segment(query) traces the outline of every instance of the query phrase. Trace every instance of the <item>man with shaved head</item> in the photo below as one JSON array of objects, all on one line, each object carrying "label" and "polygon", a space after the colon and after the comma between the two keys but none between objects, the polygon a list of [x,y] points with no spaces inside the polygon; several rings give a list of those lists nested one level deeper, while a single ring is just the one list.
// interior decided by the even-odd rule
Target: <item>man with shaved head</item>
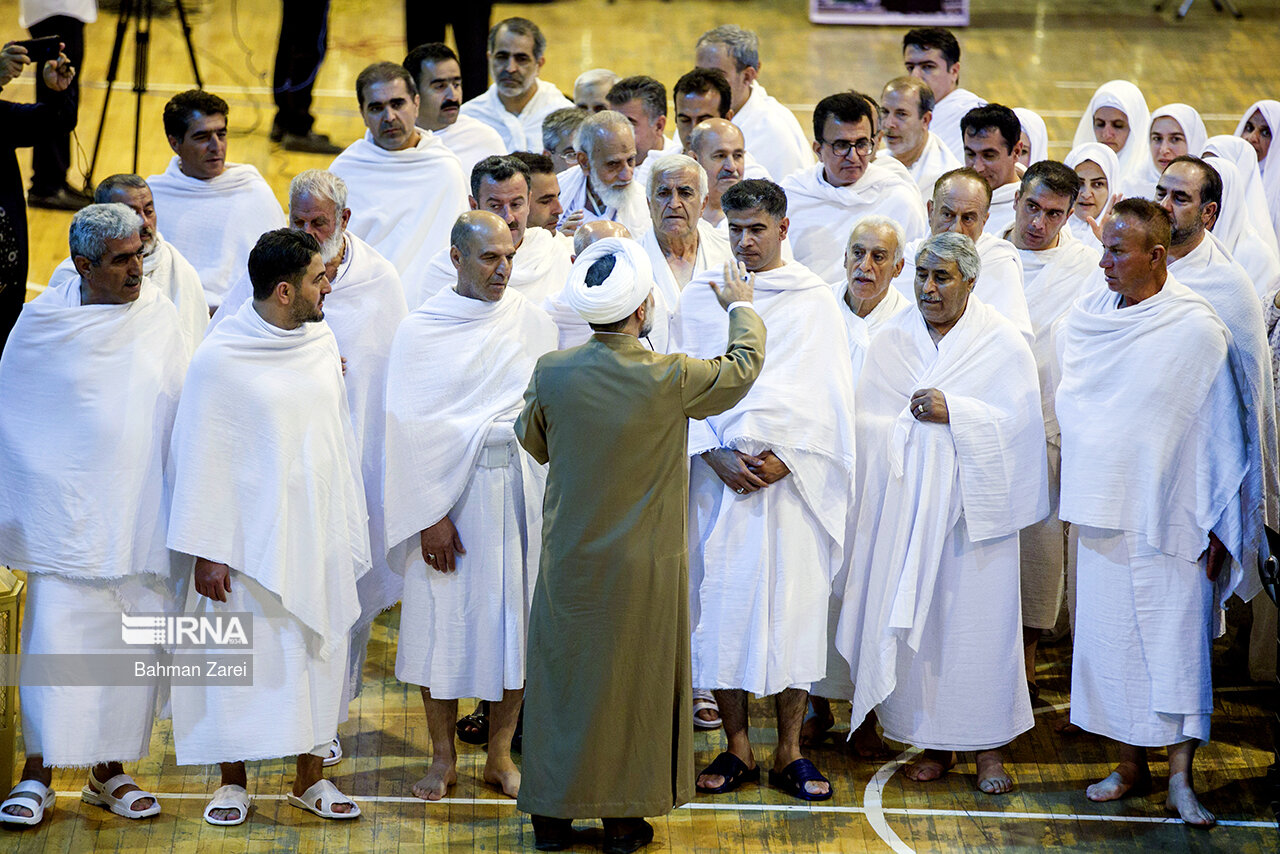
[{"label": "man with shaved head", "polygon": [[745,178],[745,142],[741,132],[732,122],[722,118],[711,118],[698,123],[692,130],[688,137],[687,153],[702,166],[708,178],[708,192],[702,216],[705,221],[714,226],[724,226],[722,230],[727,238],[727,226],[725,216],[720,204],[722,193]]},{"label": "man with shaved head", "polygon": [[595,68],[583,72],[576,78],[573,88],[573,105],[590,114],[612,109],[605,97],[611,87],[619,80],[619,76],[613,71],[603,68]]},{"label": "man with shaved head", "polygon": [[458,698],[476,697],[490,701],[488,750],[482,778],[511,798],[519,793],[520,773],[509,754],[523,695],[528,605],[537,571],[543,474],[516,442],[513,426],[536,359],[557,345],[556,326],[542,309],[508,286],[517,252],[508,223],[494,213],[473,209],[458,218],[451,232],[449,258],[456,272],[453,286],[439,291],[406,316],[395,335],[387,374],[385,485],[386,534],[391,559],[404,575],[403,618],[396,663],[397,679],[420,686],[433,750],[431,766],[410,791],[422,800],[441,800],[456,779],[455,729]]},{"label": "man with shaved head", "polygon": [[632,234],[640,235],[649,227],[643,188],[635,183],[636,147],[634,132],[630,121],[621,113],[608,110],[588,116],[579,130],[576,156],[579,168],[566,170],[558,176],[561,190],[561,203],[568,218],[581,212],[583,223],[598,219],[619,220]]},{"label": "man with shaved head", "polygon": [[908,170],[920,189],[923,201],[931,199],[935,181],[943,174],[963,164],[931,129],[934,95],[928,84],[916,77],[904,76],[893,79],[886,84],[882,93],[880,112],[883,140],[887,154],[902,163]]}]

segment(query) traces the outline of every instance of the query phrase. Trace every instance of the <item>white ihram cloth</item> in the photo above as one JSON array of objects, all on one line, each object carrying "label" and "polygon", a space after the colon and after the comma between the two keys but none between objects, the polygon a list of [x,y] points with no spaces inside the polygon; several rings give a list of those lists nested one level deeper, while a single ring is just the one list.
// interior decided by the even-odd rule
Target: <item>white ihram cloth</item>
[{"label": "white ihram cloth", "polygon": [[[1280,242],[1280,156],[1272,157],[1269,150],[1267,159],[1257,163],[1261,173],[1263,192],[1266,199],[1273,228]],[[1280,101],[1266,99],[1255,102],[1245,111],[1234,132],[1237,137],[1243,133],[1245,124],[1255,111],[1261,112],[1272,133],[1273,137],[1280,133]]]},{"label": "white ihram cloth", "polygon": [[892,318],[904,310],[915,307],[915,303],[902,294],[898,289],[891,286],[887,288],[881,301],[863,318],[858,317],[846,301],[847,283],[839,283],[832,288],[840,309],[840,313],[845,323],[855,388],[859,380],[871,338]]},{"label": "white ihram cloth", "polygon": [[507,154],[506,145],[501,136],[490,126],[472,117],[460,113],[454,123],[433,133],[443,144],[459,158],[464,178],[469,182],[473,167],[486,157]]},{"label": "white ihram cloth", "polygon": [[[928,138],[917,160],[907,168],[919,189],[922,202],[927,202],[932,199],[934,187],[938,178],[947,172],[963,166],[963,162],[954,155],[937,134],[928,131]],[[881,150],[881,155],[888,158],[896,159],[892,153],[886,148]]]},{"label": "white ihram cloth", "polygon": [[1022,130],[1028,137],[1029,145],[1028,155],[1029,159],[1028,166],[1037,162],[1048,159],[1049,147],[1047,127],[1042,117],[1038,113],[1026,108],[1018,107],[1013,109],[1020,122]]},{"label": "white ihram cloth", "polygon": [[434,254],[449,245],[449,235],[458,216],[467,210],[468,189],[458,158],[432,132],[419,130],[420,139],[414,147],[397,151],[388,151],[377,146],[369,132],[346,148],[331,164],[330,169],[347,183],[349,193],[347,206],[353,211],[346,230],[364,240],[395,266],[408,293]]},{"label": "white ihram cloth", "polygon": [[[386,535],[394,567],[404,575],[405,591],[395,673],[400,681],[428,687],[436,699],[475,697],[499,702],[505,690],[520,689],[524,683],[525,637],[530,598],[537,575],[544,471],[517,445],[512,427],[538,356],[556,348],[556,327],[542,310],[513,290],[494,303],[468,298],[446,288],[429,299],[402,322],[393,345],[387,392]],[[456,571],[443,574],[425,563],[418,533],[449,516],[467,553],[456,557]]]},{"label": "white ihram cloth", "polygon": [[662,157],[672,154],[678,154],[683,153],[683,145],[678,137],[674,138],[664,137],[663,149],[659,150],[652,150],[647,153],[644,160],[637,165],[634,172],[633,179],[647,194],[649,177],[655,162]]},{"label": "white ihram cloth", "polygon": [[837,188],[826,181],[822,163],[791,175],[780,183],[787,196],[787,213],[790,223],[788,237],[796,260],[826,282],[834,283],[844,279],[843,261],[846,244],[855,223],[864,216],[875,214],[889,217],[901,225],[909,241],[928,234],[927,216],[916,185],[901,171],[888,163],[872,162],[855,184]]},{"label": "white ihram cloth", "polygon": [[[1255,149],[1247,142],[1239,137],[1227,135],[1217,135],[1209,138],[1205,148],[1205,155],[1214,155],[1232,162],[1240,174],[1243,185],[1243,206],[1247,213],[1248,220],[1268,246],[1280,253],[1280,248],[1271,219],[1265,188]],[[1209,164],[1216,166],[1215,160],[1208,160]]]},{"label": "white ihram cloth", "polygon": [[[1114,175],[1108,174],[1108,181],[1112,195],[1120,190],[1121,181],[1127,176],[1137,172],[1150,161],[1148,131],[1150,123],[1150,113],[1143,94],[1136,85],[1126,80],[1116,79],[1102,84],[1094,93],[1077,126],[1072,143],[1073,150],[1087,143],[1096,143],[1097,139],[1093,124],[1095,112],[1102,107],[1109,107],[1121,111],[1128,121],[1129,131],[1126,141],[1119,152],[1111,152],[1117,156],[1117,170]],[[1106,172],[1106,165],[1099,163]]]},{"label": "white ihram cloth", "polygon": [[[1151,157],[1149,141],[1150,126],[1158,119],[1164,117],[1173,119],[1180,127],[1186,139],[1187,153],[1197,155],[1204,151],[1207,141],[1207,132],[1202,119],[1195,109],[1183,103],[1172,103],[1154,110],[1151,114],[1147,135],[1146,155],[1141,165],[1122,177],[1119,190],[1126,197],[1138,197],[1154,200],[1157,185],[1161,172]],[[1131,138],[1136,128],[1131,128]]]},{"label": "white ihram cloth", "polygon": [[1247,272],[1259,298],[1264,299],[1280,285],[1280,258],[1255,227],[1245,207],[1243,196],[1243,180],[1235,164],[1223,157],[1212,157],[1206,162],[1219,173],[1222,183],[1222,193],[1219,213],[1211,231],[1223,247]]},{"label": "white ihram cloth", "polygon": [[[1071,721],[1084,728],[1130,744],[1155,746],[1208,737],[1211,706],[1210,650],[1215,604],[1231,593],[1240,578],[1239,560],[1260,521],[1257,492],[1250,493],[1247,409],[1250,392],[1232,367],[1230,332],[1208,303],[1170,275],[1159,293],[1135,305],[1119,308],[1117,295],[1102,286],[1082,297],[1063,321],[1061,336],[1062,379],[1055,401],[1063,439],[1061,517],[1079,528]],[[1207,581],[1201,559],[1213,531],[1232,554],[1231,566],[1216,586]]]},{"label": "white ihram cloth", "polygon": [[[902,311],[873,340],[857,393],[859,457],[857,528],[837,636],[837,647],[848,663],[856,686],[851,720],[859,722],[875,708],[887,738],[932,749],[979,750],[1000,746],[1034,726],[1023,666],[1018,578],[1018,530],[1044,517],[1048,510],[1043,428],[1033,354],[1016,329],[1002,315],[971,296],[959,322],[935,345],[919,311]],[[950,424],[918,422],[908,409],[912,393],[924,387],[944,392]]]},{"label": "white ihram cloth", "polygon": [[[727,239],[713,226],[703,220],[697,219],[698,244],[690,281],[704,272],[723,274],[724,264],[733,259]],[[672,307],[677,306],[683,286],[677,283],[659,244],[656,232],[651,229],[643,235],[640,242],[649,257],[654,277],[655,289],[661,291],[667,306]],[[720,279],[716,279],[717,284],[721,284]]]},{"label": "white ihram cloth", "polygon": [[[559,240],[550,232],[542,228],[527,228],[517,248],[508,282],[509,289],[520,293],[535,304],[539,304],[561,291],[572,266],[571,255],[572,243]],[[452,288],[457,282],[457,271],[450,258],[447,245],[435,254],[420,275],[416,276],[412,286],[406,285],[408,304],[415,308],[440,291]]]},{"label": "white ihram cloth", "polygon": [[518,115],[510,113],[500,100],[496,84],[491,86],[482,94],[465,102],[461,105],[459,118],[468,117],[483,122],[498,133],[506,147],[506,152],[526,151],[539,152],[543,150],[541,130],[543,120],[550,113],[561,108],[574,106],[572,101],[563,95],[555,85],[539,78],[535,83],[536,91],[532,98]]},{"label": "white ihram cloth", "polygon": [[1060,456],[1060,437],[1054,407],[1054,395],[1060,378],[1055,336],[1060,318],[1065,315],[1090,283],[1095,284],[1100,276],[1098,251],[1081,244],[1064,228],[1059,231],[1058,246],[1040,251],[1020,250],[1028,308],[1036,335],[1033,348],[1039,380],[1047,446],[1050,512],[1044,520],[1023,529],[1020,535],[1022,619],[1025,628],[1050,629],[1055,625],[1061,606],[1067,555],[1064,527],[1058,515]]},{"label": "white ihram cloth", "polygon": [[793,112],[767,93],[764,87],[757,81],[752,84],[748,99],[733,116],[732,121],[742,132],[746,148],[752,151],[758,161],[779,181],[798,171],[812,166],[816,161],[811,146]]},{"label": "white ihram cloth", "polygon": [[936,133],[956,158],[960,161],[964,161],[963,138],[960,123],[964,115],[974,108],[985,105],[986,101],[963,87],[958,87],[935,103],[930,126],[932,132]]},{"label": "white ihram cloth", "polygon": [[[1075,146],[1063,161],[1069,168],[1075,169],[1082,163],[1088,161],[1096,164],[1103,173],[1108,187],[1108,196],[1113,195],[1118,189],[1119,162],[1114,152],[1108,147],[1098,142],[1088,142]],[[1100,241],[1082,215],[1078,207],[1068,221],[1067,227],[1076,238],[1083,244],[1101,252]]]},{"label": "white ihram cloth", "polygon": [[1010,183],[998,187],[993,190],[989,208],[989,213],[987,221],[984,226],[984,233],[1000,237],[1013,224],[1015,216],[1014,206],[1015,196],[1020,186],[1020,182],[1016,180]]},{"label": "white ihram cloth", "polygon": [[585,214],[583,223],[601,220],[617,221],[626,227],[633,238],[638,239],[652,226],[643,184],[633,179],[625,190],[626,200],[622,208],[607,206],[603,212],[593,212],[587,209],[587,172],[580,167],[572,167],[556,174],[560,189],[560,201],[566,218],[574,212],[581,210]]},{"label": "white ihram cloth", "polygon": [[209,308],[216,308],[237,280],[247,276],[247,259],[262,233],[286,226],[285,215],[272,190],[253,165],[228,163],[222,175],[206,180],[190,177],[180,172],[179,158],[174,156],[163,173],[146,178],[154,199],[158,228],[196,270]]},{"label": "white ihram cloth", "polygon": [[[1010,242],[985,231],[975,243],[980,259],[980,272],[972,291],[984,304],[1000,312],[1018,328],[1030,345],[1035,339],[1024,290],[1022,265],[1016,249]],[[904,266],[902,271],[893,281],[893,285],[914,303],[915,297],[915,258],[924,240],[917,240],[908,243],[904,250]]]},{"label": "white ihram cloth", "polygon": [[[693,683],[704,688],[740,689],[767,696],[792,687],[805,689],[826,674],[827,615],[832,578],[841,565],[854,462],[853,382],[844,330],[831,289],[804,266],[793,263],[756,275],[754,307],[770,329],[769,361],[746,397],[726,413],[690,423],[690,576]],[[700,275],[684,289],[673,323],[673,335],[680,349],[699,359],[724,350],[727,340],[722,311],[707,283],[723,273],[716,271]],[[716,448],[732,448],[752,455],[771,449],[792,472],[763,490],[740,495],[721,481],[699,454]]]}]

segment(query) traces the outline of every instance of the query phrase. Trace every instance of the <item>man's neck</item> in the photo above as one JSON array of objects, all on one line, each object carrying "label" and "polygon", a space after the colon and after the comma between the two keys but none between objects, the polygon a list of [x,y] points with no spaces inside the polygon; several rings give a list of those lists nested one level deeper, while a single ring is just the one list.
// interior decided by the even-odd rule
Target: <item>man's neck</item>
[{"label": "man's neck", "polygon": [[268,324],[287,331],[298,328],[301,324],[289,317],[287,311],[279,310],[274,306],[255,299],[252,305],[260,318]]},{"label": "man's neck", "polygon": [[719,204],[718,198],[713,206],[710,198],[702,216],[703,220],[714,226],[718,226],[726,218]]},{"label": "man's neck", "polygon": [[655,236],[661,250],[666,258],[677,257],[691,263],[695,260],[699,241],[696,221],[689,230],[678,234],[670,234],[655,230]]},{"label": "man's neck", "polygon": [[883,302],[888,292],[887,288],[881,291],[877,295],[867,298],[860,298],[855,296],[846,288],[844,300],[857,317],[864,318],[872,312],[877,306]]},{"label": "man's neck", "polygon": [[589,212],[599,215],[603,215],[607,210],[607,206],[594,190],[592,186],[590,175],[588,174],[585,184],[585,206]]},{"label": "man's neck", "polygon": [[734,113],[736,114],[741,112],[745,107],[753,95],[754,85],[749,85],[746,90],[746,94],[739,105],[734,108]]},{"label": "man's neck", "polygon": [[926,129],[918,144],[909,151],[893,155],[900,163],[909,168],[913,166],[921,157],[929,139],[929,131]]},{"label": "man's neck", "polygon": [[1025,246],[1020,234],[1014,227],[1007,232],[1008,236],[1005,239],[1009,240],[1019,251],[1047,251],[1055,248],[1059,245],[1061,237],[1061,231],[1057,232],[1049,244],[1038,250]]},{"label": "man's neck", "polygon": [[958,82],[944,94],[935,96],[935,105],[943,100],[961,88]]},{"label": "man's neck", "polygon": [[196,175],[191,171],[190,171],[184,162],[179,159],[179,169],[181,173],[188,177],[191,177],[197,180],[208,181],[220,176],[225,170],[225,164],[222,170],[221,169],[217,175],[209,176]]},{"label": "man's neck", "polygon": [[785,263],[780,254],[771,261],[753,270],[749,270],[749,272],[756,273],[766,273],[781,268]]},{"label": "man's neck", "polygon": [[840,188],[852,186],[857,183],[856,181],[848,183],[837,183],[830,178],[825,166],[823,166],[821,174],[822,180],[829,185],[838,188]]},{"label": "man's neck", "polygon": [[510,113],[514,115],[519,115],[531,101],[536,94],[538,89],[538,84],[536,79],[531,86],[521,95],[513,97],[505,96],[498,89],[498,97],[504,108]]},{"label": "man's neck", "polygon": [[1198,248],[1205,238],[1205,229],[1199,229],[1194,236],[1183,242],[1171,244],[1169,251],[1169,255],[1170,261],[1180,260]]},{"label": "man's neck", "polygon": [[421,117],[415,126],[422,130],[437,132],[443,131],[452,126],[452,124],[439,119],[437,122],[428,124],[422,122]]}]

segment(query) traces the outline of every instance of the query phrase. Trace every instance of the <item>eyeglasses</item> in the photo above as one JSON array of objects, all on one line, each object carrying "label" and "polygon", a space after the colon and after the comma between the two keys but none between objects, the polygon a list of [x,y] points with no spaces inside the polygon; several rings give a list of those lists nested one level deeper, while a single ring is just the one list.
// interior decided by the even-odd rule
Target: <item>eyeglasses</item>
[{"label": "eyeglasses", "polygon": [[847,156],[851,150],[856,152],[860,156],[866,156],[874,149],[874,140],[865,137],[853,142],[842,139],[831,141],[819,140],[820,143],[828,145],[836,156],[841,157]]}]

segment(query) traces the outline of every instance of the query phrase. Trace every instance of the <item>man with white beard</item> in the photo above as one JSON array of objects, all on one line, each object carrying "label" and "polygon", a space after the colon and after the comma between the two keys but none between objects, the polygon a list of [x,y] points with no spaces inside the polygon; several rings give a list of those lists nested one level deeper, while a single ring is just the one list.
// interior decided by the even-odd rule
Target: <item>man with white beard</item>
[{"label": "man with white beard", "polygon": [[455,729],[459,697],[478,697],[489,702],[488,744],[483,779],[511,798],[519,794],[520,774],[509,754],[523,695],[525,672],[525,630],[541,544],[543,472],[516,443],[513,426],[537,358],[557,346],[557,330],[547,313],[507,285],[517,253],[508,224],[486,210],[462,214],[454,228],[450,256],[456,271],[454,287],[440,290],[407,317],[395,335],[387,381],[386,528],[395,566],[404,576],[405,591],[396,661],[396,679],[420,686],[432,745],[432,763],[426,775],[411,787],[414,795],[428,801],[441,800],[456,779]]},{"label": "man with white beard", "polygon": [[459,160],[465,176],[475,164],[486,157],[505,153],[506,147],[502,137],[492,128],[477,119],[460,114],[462,98],[462,76],[458,56],[445,44],[435,42],[414,47],[403,60],[403,66],[414,77],[419,95],[419,109],[415,123],[418,128],[432,132]]},{"label": "man with white beard", "polygon": [[972,110],[961,119],[965,166],[974,170],[985,180],[992,191],[985,231],[1000,236],[1013,221],[1013,200],[1019,186],[1017,167],[1022,150],[1021,123],[1013,110],[998,104],[988,104]]},{"label": "man with white beard", "polygon": [[492,127],[502,138],[508,152],[538,150],[543,119],[549,112],[574,105],[554,84],[540,79],[539,73],[545,62],[546,38],[536,24],[524,18],[512,17],[500,22],[489,31],[487,54],[494,82],[486,92],[463,103],[460,114],[474,118]]},{"label": "man with white beard", "polygon": [[698,68],[716,69],[723,73],[728,81],[732,92],[732,120],[742,131],[748,145],[771,175],[779,182],[798,170],[807,168],[814,163],[804,132],[794,114],[790,110],[768,94],[757,79],[761,66],[759,55],[759,38],[754,32],[732,25],[724,25],[705,32],[700,36],[696,46],[695,63]]},{"label": "man with white beard", "polygon": [[607,94],[610,89],[619,79],[618,75],[609,69],[595,68],[582,72],[575,80],[573,88],[573,106],[584,111],[588,114],[599,112],[612,108],[607,101]]},{"label": "man with white beard", "polygon": [[560,173],[558,177],[561,191],[560,200],[568,219],[581,213],[583,223],[604,218],[621,222],[634,235],[641,235],[648,227],[648,214],[643,188],[634,182],[636,150],[633,127],[624,115],[610,110],[593,114],[584,120],[577,137],[577,167]]},{"label": "man with white beard", "polygon": [[[1001,313],[1020,330],[1030,345],[1035,339],[1023,286],[1023,272],[1017,251],[1011,243],[984,230],[990,199],[990,189],[985,180],[971,168],[960,168],[944,174],[935,184],[934,194],[927,206],[930,234],[953,232],[966,235],[975,245],[981,261],[981,268],[974,292],[986,305]],[[905,295],[913,296],[915,276],[914,257],[923,241],[910,241],[905,248],[906,261],[902,273],[894,279],[894,286]]]},{"label": "man with white beard", "polygon": [[970,110],[986,103],[983,99],[959,85],[961,49],[956,38],[946,29],[934,27],[912,29],[903,37],[903,56],[906,73],[923,81],[930,87],[935,99],[931,128],[941,139],[957,160],[964,160],[963,141],[960,120]]},{"label": "man with white beard", "polygon": [[417,278],[432,256],[447,245],[451,222],[466,209],[466,184],[458,159],[435,134],[415,127],[420,100],[413,76],[400,65],[383,61],[366,67],[356,79],[357,100],[368,132],[335,159],[329,168],[347,184],[352,217],[347,227],[395,266],[409,295],[417,286]]},{"label": "man with white beard", "polygon": [[[499,156],[483,159],[471,172],[470,210],[482,210],[495,214],[507,224],[517,254],[506,285],[537,305],[561,291],[567,279],[571,263],[568,243],[542,228],[529,228],[531,173],[523,160],[514,156]],[[411,305],[417,306],[457,281],[457,270],[453,260],[453,246],[437,253],[429,262],[413,288],[408,288]]]},{"label": "man with white beard", "polygon": [[653,267],[656,289],[660,291],[669,310],[678,304],[681,292],[691,279],[707,271],[720,271],[732,258],[728,242],[715,227],[701,219],[707,193],[707,174],[696,161],[683,154],[660,156],[652,163],[647,192],[652,227],[641,240]]},{"label": "man with white beard", "polygon": [[615,83],[606,96],[609,109],[623,114],[632,123],[637,150],[635,181],[642,187],[647,187],[649,172],[655,160],[660,156],[681,153],[682,145],[678,139],[668,138],[665,134],[667,119],[667,93],[662,83],[652,77],[636,76],[623,79]]},{"label": "man with white beard", "polygon": [[710,182],[702,216],[703,220],[715,227],[727,238],[727,221],[719,203],[724,191],[744,179],[745,163],[745,143],[741,131],[730,120],[719,118],[711,118],[697,124],[690,133],[686,153],[701,165]]},{"label": "man with white beard", "polygon": [[934,96],[927,83],[917,77],[903,76],[889,81],[882,92],[881,105],[882,134],[887,154],[902,163],[908,170],[920,189],[922,201],[931,200],[935,181],[943,174],[963,164],[931,129],[934,104]]},{"label": "man with white beard", "polygon": [[790,227],[789,238],[796,259],[829,284],[843,279],[843,253],[853,222],[868,214],[881,214],[899,222],[909,240],[922,238],[927,230],[926,214],[916,186],[902,173],[888,165],[870,161],[874,146],[874,117],[868,100],[854,93],[840,93],[823,98],[814,109],[814,151],[820,160],[814,167],[795,173],[781,183],[788,196]]}]

